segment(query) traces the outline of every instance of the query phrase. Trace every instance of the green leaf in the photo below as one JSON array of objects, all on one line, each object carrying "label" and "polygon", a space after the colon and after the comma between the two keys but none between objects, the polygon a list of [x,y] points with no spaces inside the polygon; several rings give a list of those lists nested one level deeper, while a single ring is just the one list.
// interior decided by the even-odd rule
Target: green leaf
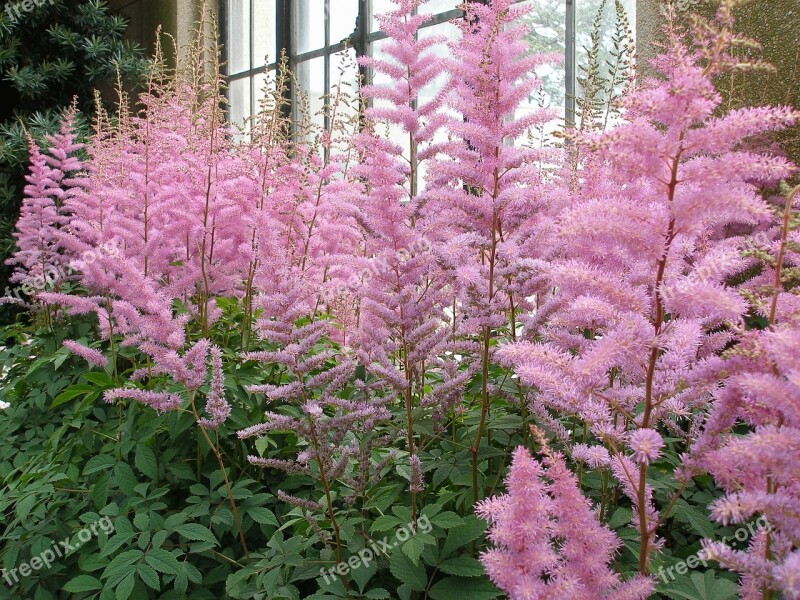
[{"label": "green leaf", "polygon": [[703,537],[708,538],[714,537],[715,532],[715,528],[708,515],[698,507],[689,504],[685,501],[681,499],[676,503],[674,516],[676,520],[690,524],[694,532]]},{"label": "green leaf", "polygon": [[143,512],[139,512],[134,516],[133,523],[140,531],[144,531],[148,528],[150,519],[147,514]]},{"label": "green leaf", "polygon": [[416,565],[418,565],[420,557],[424,549],[424,542],[419,536],[412,536],[401,547],[403,553]]},{"label": "green leaf", "polygon": [[131,467],[125,463],[121,462],[117,462],[114,471],[116,481],[118,486],[123,492],[129,496],[134,495],[136,486],[138,481]]},{"label": "green leaf", "polygon": [[625,507],[621,507],[616,510],[608,521],[608,525],[611,529],[615,529],[621,526],[629,524],[632,518],[632,510]]},{"label": "green leaf", "polygon": [[52,409],[71,400],[76,397],[95,391],[95,388],[91,386],[81,385],[73,385],[57,396],[51,404],[49,409]]},{"label": "green leaf", "polygon": [[163,549],[153,549],[145,556],[145,562],[157,571],[162,573],[176,575],[180,570],[181,566],[179,562],[173,554]]},{"label": "green leaf", "polygon": [[36,494],[30,494],[18,502],[16,506],[16,512],[20,521],[25,521],[33,508],[38,504],[38,498]]},{"label": "green leaf", "polygon": [[80,575],[68,581],[63,587],[62,590],[68,592],[75,593],[99,590],[102,588],[102,583],[97,578],[87,575]]},{"label": "green leaf", "polygon": [[176,532],[190,540],[197,541],[205,541],[213,544],[218,545],[218,542],[212,531],[203,525],[190,523],[175,527]]},{"label": "green leaf", "polygon": [[116,596],[116,600],[128,600],[133,590],[135,582],[135,577],[134,573],[130,573],[124,578],[116,588],[115,592]]},{"label": "green leaf", "polygon": [[439,565],[439,569],[445,573],[451,575],[456,575],[464,577],[473,577],[485,575],[483,565],[477,560],[471,557],[464,556],[447,559]]},{"label": "green leaf", "polygon": [[688,578],[684,577],[663,589],[663,593],[677,600],[728,600],[737,597],[738,587],[735,583],[727,579],[717,576],[716,571],[711,570],[703,572],[692,572]]},{"label": "green leaf", "polygon": [[423,591],[427,584],[427,577],[425,567],[421,564],[414,564],[409,557],[400,551],[394,551],[391,557],[390,564],[390,571],[400,582],[405,584],[410,587],[413,591]]},{"label": "green leaf", "polygon": [[263,507],[254,507],[248,509],[247,512],[253,520],[260,524],[279,526],[279,524],[274,514],[270,509]]},{"label": "green leaf", "polygon": [[433,585],[429,592],[429,597],[435,600],[491,600],[503,594],[486,579],[463,578],[457,577],[448,577]]},{"label": "green leaf", "polygon": [[137,447],[135,457],[135,467],[144,474],[152,479],[156,479],[157,475],[157,462],[156,457],[152,449],[148,446],[144,444],[139,444]]},{"label": "green leaf", "polygon": [[114,382],[110,375],[104,372],[89,372],[82,375],[84,379],[104,389],[110,388],[114,387]]},{"label": "green leaf", "polygon": [[160,580],[158,574],[154,568],[145,564],[139,564],[137,567],[137,573],[142,581],[149,587],[156,590],[160,590]]},{"label": "green leaf", "polygon": [[445,557],[454,551],[467,545],[482,536],[487,526],[485,522],[478,518],[470,515],[464,518],[464,524],[456,528],[450,529],[442,549],[441,557]]},{"label": "green leaf", "polygon": [[395,516],[387,515],[383,515],[374,520],[370,530],[371,533],[386,531],[393,529],[399,526],[403,521]]},{"label": "green leaf", "polygon": [[84,476],[103,470],[109,469],[111,467],[117,462],[113,456],[102,454],[91,457],[87,462],[84,468],[83,473]]},{"label": "green leaf", "polygon": [[463,524],[463,520],[455,512],[445,511],[430,518],[430,521],[437,526],[446,529],[457,527]]}]

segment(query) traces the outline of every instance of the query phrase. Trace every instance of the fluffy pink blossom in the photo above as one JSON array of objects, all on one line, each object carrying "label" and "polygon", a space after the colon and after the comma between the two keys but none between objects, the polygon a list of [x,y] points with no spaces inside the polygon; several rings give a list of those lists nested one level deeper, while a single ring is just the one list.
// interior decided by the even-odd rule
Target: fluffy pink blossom
[{"label": "fluffy pink blossom", "polygon": [[551,598],[572,597],[588,600],[611,599],[643,599],[652,593],[652,580],[636,577],[625,583],[608,565],[621,543],[613,532],[598,522],[590,504],[580,493],[575,476],[568,470],[562,457],[545,447],[541,461],[534,460],[526,449],[519,447],[514,452],[512,463],[506,481],[507,493],[480,502],[475,513],[490,522],[489,538],[494,547],[482,553],[480,558],[493,582],[513,600],[543,600]]},{"label": "fluffy pink blossom", "polygon": [[628,437],[628,444],[633,453],[632,457],[635,462],[646,465],[658,459],[664,446],[663,438],[658,432],[652,429],[639,429],[630,433]]},{"label": "fluffy pink blossom", "polygon": [[85,346],[73,340],[63,340],[63,346],[65,347],[72,353],[84,359],[92,366],[106,366],[108,363],[108,359],[99,351]]}]

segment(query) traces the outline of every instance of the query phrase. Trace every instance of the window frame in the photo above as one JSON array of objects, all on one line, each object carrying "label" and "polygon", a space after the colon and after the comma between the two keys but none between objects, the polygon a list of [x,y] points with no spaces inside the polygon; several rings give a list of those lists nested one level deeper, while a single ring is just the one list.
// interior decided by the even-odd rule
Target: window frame
[{"label": "window frame", "polygon": [[[247,3],[249,10],[249,69],[230,73],[230,44],[223,42],[223,53],[224,73],[230,86],[232,82],[244,79],[250,79],[250,98],[251,114],[257,105],[260,92],[254,84],[255,77],[277,69],[279,56],[285,50],[289,58],[289,67],[295,73],[299,64],[324,56],[324,93],[330,93],[330,58],[348,47],[353,48],[358,56],[370,54],[373,44],[389,37],[381,30],[371,31],[373,19],[372,0],[358,0],[358,17],[348,42],[340,41],[332,43],[330,39],[330,4],[338,0],[324,0],[325,38],[323,47],[300,53],[294,53],[297,42],[294,19],[295,0],[275,0],[275,55],[268,64],[256,66],[256,57],[254,57],[255,37],[254,0],[240,0]],[[565,52],[564,61],[565,79],[564,106],[566,127],[574,126],[576,119],[577,62],[577,0],[565,0]],[[435,15],[423,25],[423,30],[464,16],[463,10],[452,9]],[[228,0],[220,0],[220,29],[223,41],[227,42],[229,21]],[[297,91],[290,88],[287,111],[296,105]],[[489,0],[467,0],[485,3]]]}]

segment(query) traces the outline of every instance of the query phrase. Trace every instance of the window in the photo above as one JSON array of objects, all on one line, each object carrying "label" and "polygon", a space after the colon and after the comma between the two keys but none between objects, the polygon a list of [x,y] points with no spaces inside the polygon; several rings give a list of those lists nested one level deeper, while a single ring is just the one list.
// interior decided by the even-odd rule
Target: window
[{"label": "window", "polygon": [[[389,0],[225,0],[223,14],[231,120],[241,124],[254,112],[268,73],[275,68],[280,49],[287,48],[292,69],[302,90],[308,94],[312,114],[317,113],[341,75],[352,82],[357,80],[355,53],[380,53],[383,38],[375,16],[394,6]],[[531,46],[534,51],[556,52],[564,56],[563,64],[546,69],[539,73],[544,82],[540,97],[530,99],[530,103],[564,107],[564,119],[573,121],[576,109],[576,94],[580,94],[581,71],[585,69],[594,31],[604,48],[610,48],[618,35],[619,15],[624,14],[631,26],[635,21],[635,0],[521,0],[530,5]],[[457,30],[449,21],[463,14],[457,8],[461,0],[430,0],[424,7],[426,12],[436,14],[422,30],[420,35],[441,34],[452,39]],[[601,69],[608,69],[609,52],[605,49],[598,61]]]}]

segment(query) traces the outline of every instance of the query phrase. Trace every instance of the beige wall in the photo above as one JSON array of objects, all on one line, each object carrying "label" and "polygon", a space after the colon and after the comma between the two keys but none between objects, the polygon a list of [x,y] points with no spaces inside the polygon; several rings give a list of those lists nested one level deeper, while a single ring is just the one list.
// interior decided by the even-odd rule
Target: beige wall
[{"label": "beige wall", "polygon": [[[178,47],[182,48],[189,42],[191,34],[199,17],[202,0],[111,0],[109,4],[115,10],[130,20],[127,37],[142,44],[149,52],[154,46],[156,29],[161,26],[163,32],[175,37]],[[218,12],[218,0],[205,0],[209,11]],[[171,44],[164,44],[165,51],[169,51]]]},{"label": "beige wall", "polygon": [[[775,66],[777,70],[776,74],[751,73],[738,75],[719,82],[720,88],[730,100],[730,106],[773,104],[778,105],[791,104],[800,110],[800,0],[751,0],[736,9],[737,30],[763,44],[763,58]],[[650,42],[658,36],[660,24],[659,7],[665,0],[637,0],[637,30],[639,41],[638,51],[642,68],[646,70],[646,59],[653,55],[654,50]],[[795,161],[800,161],[800,134],[796,129],[781,136],[781,141]],[[717,3],[710,0],[695,0],[693,10],[712,17]]]}]

